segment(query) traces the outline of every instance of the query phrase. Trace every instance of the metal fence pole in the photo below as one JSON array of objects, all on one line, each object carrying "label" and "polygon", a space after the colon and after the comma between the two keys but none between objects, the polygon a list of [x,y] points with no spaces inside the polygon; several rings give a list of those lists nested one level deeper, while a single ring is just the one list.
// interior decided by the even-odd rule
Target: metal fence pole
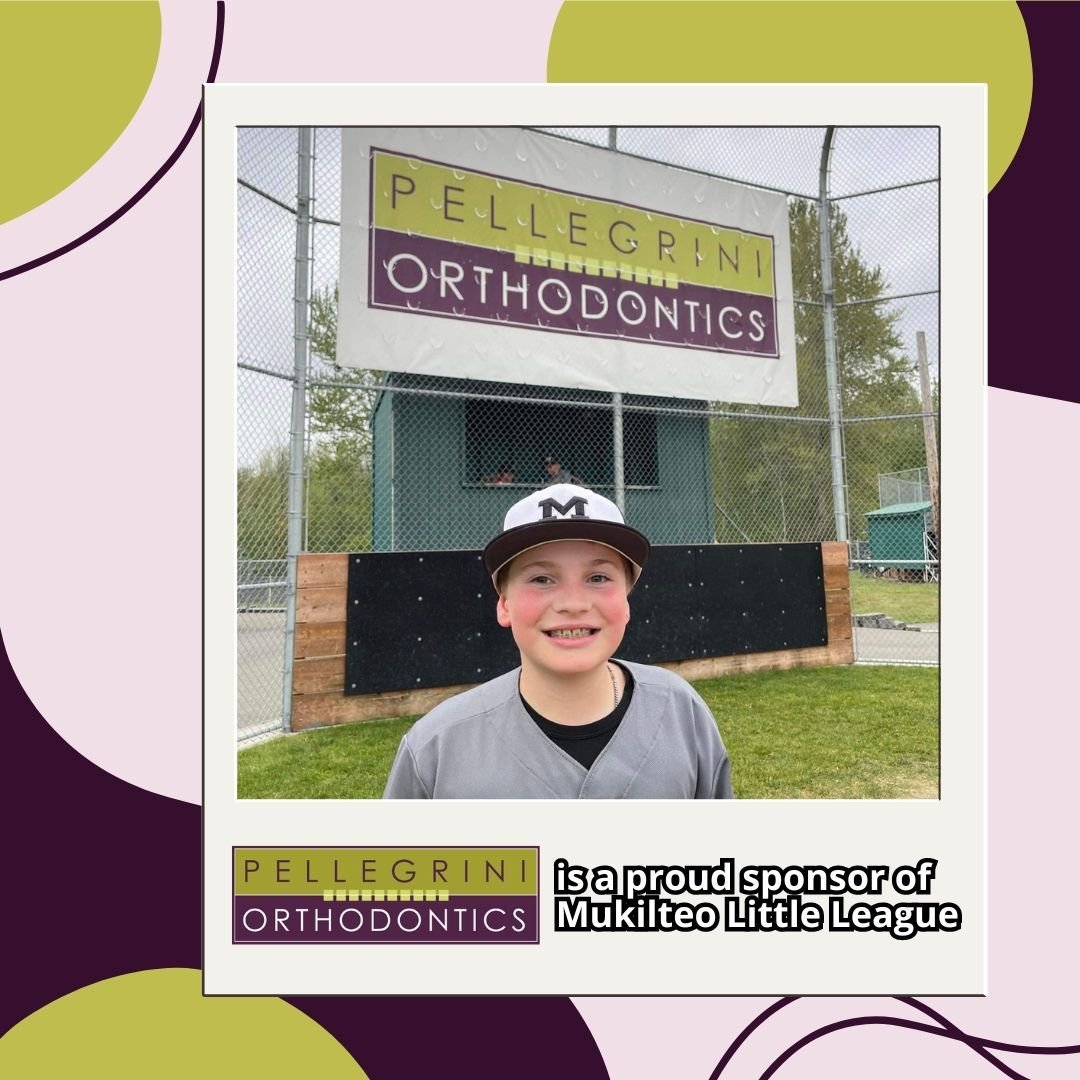
[{"label": "metal fence pole", "polygon": [[[625,491],[623,415],[623,394],[616,390],[612,395],[613,415],[613,459],[614,473],[613,477],[615,502],[621,512],[625,515]],[[608,148],[613,152],[617,150],[617,127],[608,127]]]},{"label": "metal fence pole", "polygon": [[296,617],[296,559],[302,549],[304,529],[304,483],[306,423],[307,373],[309,343],[308,320],[310,296],[312,171],[313,167],[313,129],[304,127],[298,129],[298,170],[293,319],[294,333],[294,367],[291,412],[287,514],[287,567],[286,617],[282,698],[282,723],[287,731],[291,726],[292,681]]},{"label": "metal fence pole", "polygon": [[848,541],[842,426],[838,379],[835,319],[835,302],[829,220],[829,173],[834,127],[827,127],[823,141],[820,161],[818,217],[820,248],[823,313],[824,345],[830,433],[830,457],[836,540]]}]

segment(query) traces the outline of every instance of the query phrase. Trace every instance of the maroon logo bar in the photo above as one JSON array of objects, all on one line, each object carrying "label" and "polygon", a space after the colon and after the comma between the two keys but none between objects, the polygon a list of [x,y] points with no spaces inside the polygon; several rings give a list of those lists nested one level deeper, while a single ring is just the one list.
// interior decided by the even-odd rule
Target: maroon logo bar
[{"label": "maroon logo bar", "polygon": [[371,307],[542,330],[712,351],[776,357],[778,353],[774,298],[682,282],[670,287],[516,261],[515,254],[377,228],[371,228],[371,270],[368,301]]},{"label": "maroon logo bar", "polygon": [[238,944],[462,944],[534,944],[538,942],[537,897],[527,895],[457,896],[444,901],[328,901],[315,896],[261,896],[243,895],[234,897],[234,942]]}]

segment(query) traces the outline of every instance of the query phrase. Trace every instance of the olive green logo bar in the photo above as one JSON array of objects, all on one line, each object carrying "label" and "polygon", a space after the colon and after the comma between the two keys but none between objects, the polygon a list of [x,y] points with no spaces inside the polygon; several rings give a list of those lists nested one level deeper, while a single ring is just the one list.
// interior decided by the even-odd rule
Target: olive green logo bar
[{"label": "olive green logo bar", "polygon": [[580,195],[414,157],[391,153],[373,147],[372,221],[376,228],[514,254],[516,260],[552,268],[676,287],[679,282],[767,297],[774,296],[773,238],[712,223]]},{"label": "olive green logo bar", "polygon": [[383,899],[388,892],[397,899],[407,892],[412,899],[432,893],[431,899],[467,895],[491,896],[533,894],[537,893],[537,849],[530,847],[496,848],[288,848],[248,847],[233,849],[234,895],[290,895],[361,894],[367,898]]}]

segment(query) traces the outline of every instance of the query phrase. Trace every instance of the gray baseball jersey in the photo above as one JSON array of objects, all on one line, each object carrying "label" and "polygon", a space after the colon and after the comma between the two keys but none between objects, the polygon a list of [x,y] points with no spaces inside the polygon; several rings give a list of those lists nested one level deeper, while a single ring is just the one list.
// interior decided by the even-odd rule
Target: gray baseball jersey
[{"label": "gray baseball jersey", "polygon": [[620,660],[636,680],[632,700],[618,728],[589,771],[558,747],[538,727],[523,707],[518,690],[519,668],[443,702],[425,716],[402,738],[383,798],[638,798],[675,799],[732,797],[729,759],[708,706],[685,680],[667,670]]}]

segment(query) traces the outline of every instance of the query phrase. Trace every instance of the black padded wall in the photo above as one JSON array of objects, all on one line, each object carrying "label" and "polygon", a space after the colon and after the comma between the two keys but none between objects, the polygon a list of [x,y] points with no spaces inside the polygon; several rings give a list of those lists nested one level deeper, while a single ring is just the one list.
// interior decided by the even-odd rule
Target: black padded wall
[{"label": "black padded wall", "polygon": [[[654,547],[645,573],[630,598],[631,618],[618,658],[649,663],[810,647],[828,643],[820,544],[746,545],[675,545]],[[348,598],[345,693],[354,694],[482,682],[513,668],[520,662],[510,631],[499,626],[495,617],[496,596],[476,551],[364,553],[350,556]]]}]

